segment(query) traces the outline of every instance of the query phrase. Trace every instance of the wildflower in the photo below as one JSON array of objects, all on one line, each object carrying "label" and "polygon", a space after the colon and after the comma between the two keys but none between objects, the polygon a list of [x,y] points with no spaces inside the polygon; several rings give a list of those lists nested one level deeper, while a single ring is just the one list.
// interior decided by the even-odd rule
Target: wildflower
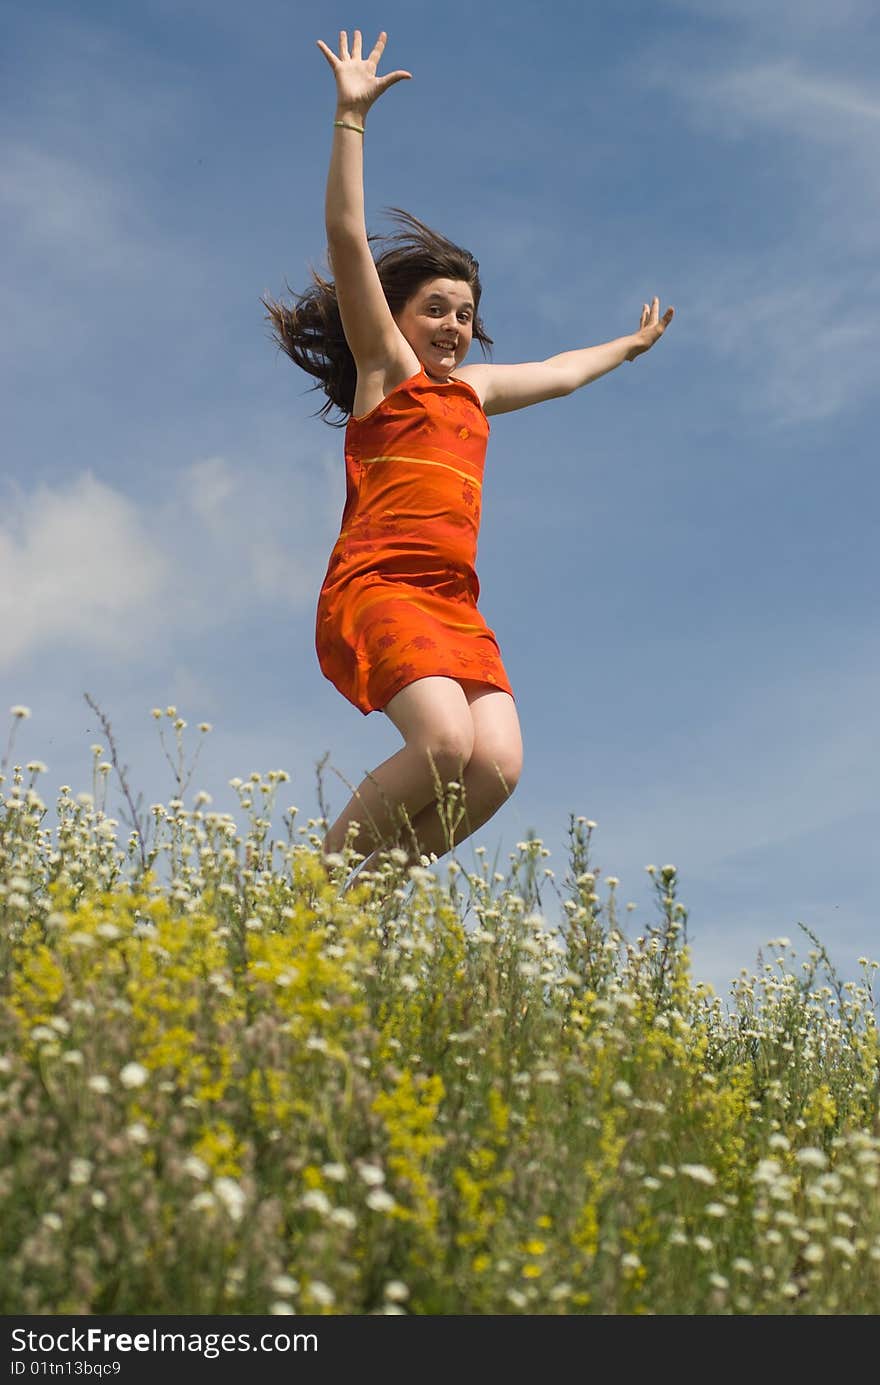
[{"label": "wildflower", "polygon": [[45,1227],[50,1230],[59,1231],[63,1228],[63,1223],[62,1219],[57,1213],[49,1212],[42,1217],[42,1222]]},{"label": "wildflower", "polygon": [[19,720],[30,718],[31,714],[30,708],[20,705],[15,705],[9,708],[10,715]]},{"label": "wildflower", "polygon": [[372,1187],[376,1187],[384,1183],[385,1179],[384,1171],[378,1166],[366,1163],[361,1163],[358,1167],[358,1172],[363,1182]]},{"label": "wildflower", "polygon": [[269,1307],[269,1315],[295,1315],[295,1310],[289,1303],[279,1300],[271,1303]]},{"label": "wildflower", "polygon": [[142,1087],[148,1080],[149,1076],[148,1070],[137,1062],[130,1062],[120,1070],[119,1078],[123,1086],[130,1089]]},{"label": "wildflower", "polygon": [[620,1262],[622,1270],[634,1272],[641,1268],[642,1264],[640,1257],[635,1252],[628,1252],[623,1255]]},{"label": "wildflower", "polygon": [[523,1309],[527,1308],[528,1300],[522,1292],[512,1288],[507,1291],[506,1297],[516,1309]]},{"label": "wildflower", "polygon": [[303,1194],[300,1200],[300,1206],[308,1210],[312,1210],[322,1215],[327,1215],[331,1210],[331,1204],[326,1194],[318,1189],[310,1189]]},{"label": "wildflower", "polygon": [[202,1191],[194,1196],[190,1202],[190,1206],[193,1210],[200,1211],[212,1210],[216,1205],[216,1200],[214,1194],[209,1191]]},{"label": "wildflower", "polygon": [[147,1127],[141,1122],[135,1122],[127,1127],[126,1132],[128,1139],[135,1144],[147,1144],[149,1141],[149,1133]]},{"label": "wildflower", "polygon": [[708,1203],[704,1210],[706,1215],[714,1218],[721,1219],[727,1215],[727,1209],[723,1204],[716,1202]]},{"label": "wildflower", "polygon": [[287,1274],[280,1274],[273,1278],[270,1286],[272,1290],[280,1295],[295,1295],[299,1292],[300,1286],[299,1282],[294,1278]]},{"label": "wildflower", "polygon": [[633,1095],[632,1089],[628,1083],[624,1080],[619,1080],[613,1084],[612,1092],[614,1096],[621,1101],[628,1101]]},{"label": "wildflower", "polygon": [[855,1259],[856,1254],[856,1247],[849,1239],[842,1236],[833,1236],[830,1240],[831,1247],[839,1251],[847,1260]]},{"label": "wildflower", "polygon": [[238,1183],[230,1177],[223,1176],[215,1179],[213,1187],[216,1196],[225,1208],[231,1219],[236,1222],[241,1220],[243,1214],[246,1195]]},{"label": "wildflower", "polygon": [[62,1058],[63,1062],[71,1066],[82,1066],[84,1061],[83,1055],[81,1051],[76,1049],[69,1049],[63,1053]]},{"label": "wildflower", "polygon": [[102,1074],[96,1074],[89,1078],[87,1082],[89,1089],[98,1094],[107,1094],[111,1089],[111,1084],[108,1078]]},{"label": "wildflower", "polygon": [[370,1209],[378,1212],[387,1211],[391,1211],[396,1207],[396,1203],[393,1197],[383,1188],[375,1188],[367,1195],[366,1204]]},{"label": "wildflower", "polygon": [[392,1280],[385,1284],[383,1292],[385,1298],[395,1302],[404,1302],[410,1295],[410,1291],[407,1285],[399,1280]]},{"label": "wildflower", "polygon": [[353,1230],[357,1224],[357,1219],[354,1213],[350,1209],[342,1207],[337,1207],[332,1210],[328,1219],[334,1224],[339,1225],[349,1230]]},{"label": "wildflower", "polygon": [[796,1155],[797,1162],[802,1166],[823,1169],[827,1167],[828,1160],[823,1151],[815,1147],[807,1146],[798,1151]]},{"label": "wildflower", "polygon": [[197,1156],[191,1154],[186,1157],[181,1166],[183,1171],[199,1181],[205,1180],[208,1176],[210,1171],[207,1165]]},{"label": "wildflower", "polygon": [[714,1248],[713,1243],[710,1238],[703,1235],[696,1235],[693,1239],[693,1244],[704,1253],[709,1254]]},{"label": "wildflower", "polygon": [[107,1204],[107,1196],[102,1190],[95,1190],[91,1193],[90,1200],[92,1205],[95,1209],[100,1210],[104,1208]]},{"label": "wildflower", "polygon": [[308,1292],[312,1299],[318,1304],[323,1307],[330,1307],[335,1303],[336,1297],[335,1293],[330,1286],[319,1280],[313,1280],[308,1286]]},{"label": "wildflower", "polygon": [[704,1165],[696,1164],[683,1164],[679,1166],[679,1172],[692,1179],[693,1181],[705,1184],[707,1186],[714,1186],[717,1181],[716,1176],[711,1170]]},{"label": "wildflower", "polygon": [[804,1247],[802,1254],[803,1258],[808,1264],[817,1265],[824,1259],[825,1252],[823,1247],[815,1243],[810,1243]]},{"label": "wildflower", "polygon": [[324,1177],[336,1182],[344,1182],[348,1175],[346,1167],[340,1163],[326,1163],[322,1166],[321,1171]]},{"label": "wildflower", "polygon": [[93,1166],[90,1160],[80,1157],[74,1157],[71,1161],[69,1172],[69,1177],[71,1184],[78,1186],[86,1185],[92,1176]]}]

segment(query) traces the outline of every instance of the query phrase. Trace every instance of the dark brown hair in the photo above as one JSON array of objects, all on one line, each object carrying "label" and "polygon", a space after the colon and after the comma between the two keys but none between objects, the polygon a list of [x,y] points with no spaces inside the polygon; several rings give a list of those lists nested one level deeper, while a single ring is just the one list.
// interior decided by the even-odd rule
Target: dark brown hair
[{"label": "dark brown hair", "polygon": [[[267,297],[262,297],[277,345],[301,368],[318,379],[312,389],[322,389],[328,400],[317,413],[333,426],[343,427],[353,410],[357,376],[356,364],[344,334],[334,284],[311,268],[313,285],[288,305]],[[481,291],[478,261],[469,253],[400,208],[389,208],[386,213],[405,228],[393,235],[368,235],[368,241],[386,246],[375,258],[377,273],[392,315],[396,316],[424,283],[436,277],[468,282],[474,298],[473,338],[480,343],[485,356],[492,343],[478,314]],[[327,416],[334,406],[344,417],[333,423]]]}]

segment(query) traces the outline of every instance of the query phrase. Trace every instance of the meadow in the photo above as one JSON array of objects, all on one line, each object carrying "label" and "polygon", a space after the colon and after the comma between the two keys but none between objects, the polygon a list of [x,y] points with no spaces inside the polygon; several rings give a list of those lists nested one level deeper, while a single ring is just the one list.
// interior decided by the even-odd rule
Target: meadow
[{"label": "meadow", "polygon": [[[819,937],[804,933],[802,958],[788,939],[769,940],[754,974],[740,973],[722,998],[690,975],[687,914],[675,865],[648,865],[656,912],[646,923],[620,905],[620,881],[593,868],[594,823],[571,814],[565,872],[554,869],[539,837],[518,843],[502,870],[477,846],[473,870],[452,856],[408,869],[399,850],[364,878],[350,850],[321,865],[322,818],[305,821],[280,799],[289,778],[283,770],[233,780],[241,813],[214,813],[206,793],[188,794],[184,721],[173,707],[154,711],[176,792],[141,814],[123,774],[107,722],[107,747],[94,745],[91,792],[60,788],[52,827],[40,790],[44,764],[14,764],[15,734],[28,709],[16,707],[0,781],[0,1314],[874,1314],[880,1312],[880,1051],[872,985],[878,962],[862,958],[860,981],[841,981]],[[105,810],[115,772],[131,817],[124,827]],[[462,809],[453,787],[439,805],[451,829]],[[551,894],[562,922],[547,922]]]}]

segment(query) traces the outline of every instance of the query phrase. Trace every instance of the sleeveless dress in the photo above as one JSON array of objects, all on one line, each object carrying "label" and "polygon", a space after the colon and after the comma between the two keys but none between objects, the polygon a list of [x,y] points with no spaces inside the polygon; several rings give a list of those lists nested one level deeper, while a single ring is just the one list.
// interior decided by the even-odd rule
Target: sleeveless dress
[{"label": "sleeveless dress", "polygon": [[480,522],[482,481],[490,425],[475,390],[462,379],[434,382],[421,367],[362,418],[350,417],[345,434],[346,497],[340,533],[332,551],[317,604],[316,651],[323,675],[364,714],[383,709],[394,695],[419,678],[438,675],[483,682],[513,695],[494,633],[477,610],[479,584],[474,567]]}]

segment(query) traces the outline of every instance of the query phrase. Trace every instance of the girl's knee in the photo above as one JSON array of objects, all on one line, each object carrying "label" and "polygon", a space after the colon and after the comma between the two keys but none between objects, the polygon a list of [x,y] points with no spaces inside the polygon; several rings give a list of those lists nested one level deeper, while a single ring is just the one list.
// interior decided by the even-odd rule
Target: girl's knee
[{"label": "girl's knee", "polygon": [[473,728],[464,722],[452,722],[436,729],[425,740],[421,747],[444,783],[459,778],[469,763],[474,749],[474,739]]},{"label": "girl's knee", "polygon": [[478,773],[487,784],[497,786],[498,794],[506,798],[511,795],[519,782],[523,760],[521,745],[501,746],[491,746],[477,744],[470,762],[469,768],[472,774]]}]

